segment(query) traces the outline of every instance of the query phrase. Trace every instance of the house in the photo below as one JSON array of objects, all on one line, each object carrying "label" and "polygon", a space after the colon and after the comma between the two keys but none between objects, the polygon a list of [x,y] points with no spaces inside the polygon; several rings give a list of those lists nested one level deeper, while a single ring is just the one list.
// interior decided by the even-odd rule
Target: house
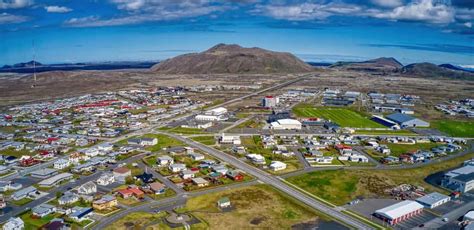
[{"label": "house", "polygon": [[154,193],[155,191],[155,194],[163,194],[165,191],[166,186],[163,184],[159,182],[154,182],[149,184],[150,188]]},{"label": "house", "polygon": [[37,193],[38,191],[35,187],[31,186],[30,186],[23,189],[17,191],[11,195],[11,198],[14,200],[20,200],[24,198],[26,198]]},{"label": "house", "polygon": [[239,172],[235,170],[228,170],[226,174],[227,177],[235,181],[242,181],[244,179],[243,175]]},{"label": "house", "polygon": [[65,224],[63,219],[59,218],[54,218],[56,219],[53,219],[48,223],[42,227],[42,229],[49,230],[68,230],[71,228]]},{"label": "house", "polygon": [[78,222],[80,222],[89,216],[93,211],[93,209],[88,207],[77,207],[77,206],[73,208],[71,214],[69,214],[69,217],[74,220]]},{"label": "house", "polygon": [[375,146],[375,150],[385,155],[390,155],[391,153],[390,147],[389,149],[387,145],[380,145],[376,147]]},{"label": "house", "polygon": [[3,225],[2,229],[5,230],[23,230],[24,228],[24,223],[22,219],[18,217],[10,217],[10,219]]},{"label": "house", "polygon": [[192,180],[193,184],[197,185],[199,187],[204,187],[209,185],[209,182],[206,180],[200,177],[196,177],[198,178],[193,178]]},{"label": "house", "polygon": [[147,183],[152,183],[154,180],[153,175],[149,173],[145,172],[144,172],[140,175],[136,176],[136,179],[140,180],[144,183],[149,184]]},{"label": "house", "polygon": [[45,178],[51,177],[59,173],[58,172],[56,169],[46,168],[42,168],[44,169],[41,169],[31,172],[31,174],[30,174],[32,177],[44,179]]},{"label": "house", "polygon": [[14,181],[0,181],[0,192],[5,192],[13,190],[18,190],[22,188],[23,186],[22,184],[13,182]]},{"label": "house", "polygon": [[437,192],[433,192],[417,199],[415,200],[419,203],[430,209],[436,208],[437,207],[450,201],[451,197],[441,194]]},{"label": "house", "polygon": [[274,171],[278,171],[286,169],[287,165],[284,163],[280,161],[272,161],[270,165],[269,164],[270,169]]},{"label": "house", "polygon": [[431,125],[427,122],[422,120],[411,116],[406,114],[399,113],[395,113],[387,116],[386,115],[386,119],[387,119],[398,124],[399,126],[403,128],[412,127],[428,127]]},{"label": "house", "polygon": [[117,200],[114,196],[108,195],[104,195],[104,196],[97,200],[94,200],[92,203],[92,207],[96,210],[105,210],[113,208],[117,206],[118,204]]},{"label": "house", "polygon": [[367,157],[363,155],[360,155],[354,154],[350,156],[349,159],[352,162],[367,163],[369,161]]},{"label": "house", "polygon": [[213,171],[222,175],[225,175],[229,169],[224,165],[218,164],[220,165],[213,165],[211,166],[212,170]]},{"label": "house", "polygon": [[61,205],[66,205],[74,203],[78,201],[79,201],[79,196],[75,194],[70,192],[66,192],[65,194],[58,199],[58,203]]},{"label": "house", "polygon": [[61,170],[66,168],[70,166],[71,164],[71,162],[67,159],[63,159],[61,158],[54,162],[53,167],[56,169]]},{"label": "house", "polygon": [[157,157],[157,164],[160,166],[166,166],[174,163],[174,159],[172,157],[165,155],[166,156],[161,156]]},{"label": "house", "polygon": [[36,216],[40,218],[42,218],[56,211],[56,207],[52,206],[54,205],[45,204],[45,203],[37,206],[32,209],[32,215]]},{"label": "house", "polygon": [[317,157],[314,159],[316,163],[325,164],[331,164],[334,158],[330,156],[325,156],[321,157]]},{"label": "house", "polygon": [[224,197],[220,198],[217,202],[218,209],[219,208],[227,208],[231,206],[231,203],[229,198],[227,197]]},{"label": "house", "polygon": [[265,164],[265,159],[262,155],[258,154],[249,154],[245,156],[247,157],[246,158],[250,159],[254,164]]},{"label": "house", "polygon": [[144,192],[138,188],[136,187],[129,187],[129,188],[118,190],[117,192],[122,198],[127,199],[131,197],[134,197],[138,199],[142,199],[144,196]]},{"label": "house", "polygon": [[191,170],[184,170],[180,173],[182,178],[186,180],[187,179],[194,178],[195,174],[195,172]]},{"label": "house", "polygon": [[83,194],[85,195],[92,194],[97,192],[97,186],[94,182],[90,181],[82,185],[77,189],[79,194]]},{"label": "house", "polygon": [[123,183],[127,177],[131,176],[131,170],[129,168],[123,167],[118,167],[113,170],[113,174],[116,180]]},{"label": "house", "polygon": [[219,138],[219,143],[223,144],[227,144],[240,145],[241,143],[241,141],[240,136],[226,135],[223,133]]},{"label": "house", "polygon": [[129,145],[133,145],[148,146],[156,145],[158,143],[158,139],[156,138],[132,138],[127,141]]},{"label": "house", "polygon": [[64,181],[69,180],[73,178],[73,174],[69,173],[61,173],[59,174],[44,180],[38,182],[38,185],[42,187],[51,187],[56,185]]},{"label": "house", "polygon": [[404,201],[400,202],[381,209],[375,211],[374,215],[384,221],[392,225],[394,225],[404,220],[406,220],[413,216],[420,214],[423,210],[423,205],[417,202],[409,200]]},{"label": "house", "polygon": [[178,172],[184,171],[186,169],[186,165],[184,164],[173,164],[169,165],[169,170],[170,170],[175,173]]},{"label": "house", "polygon": [[102,186],[106,186],[115,182],[115,178],[113,174],[111,173],[104,173],[96,180],[97,184]]},{"label": "house", "polygon": [[205,158],[204,155],[197,153],[190,153],[189,155],[194,161],[203,160]]}]

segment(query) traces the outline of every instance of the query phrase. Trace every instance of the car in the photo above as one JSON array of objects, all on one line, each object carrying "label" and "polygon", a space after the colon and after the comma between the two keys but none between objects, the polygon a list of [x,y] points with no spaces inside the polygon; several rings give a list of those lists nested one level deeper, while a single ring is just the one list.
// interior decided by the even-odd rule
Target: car
[{"label": "car", "polygon": [[443,218],[442,221],[444,222],[448,222],[450,220],[447,218]]}]

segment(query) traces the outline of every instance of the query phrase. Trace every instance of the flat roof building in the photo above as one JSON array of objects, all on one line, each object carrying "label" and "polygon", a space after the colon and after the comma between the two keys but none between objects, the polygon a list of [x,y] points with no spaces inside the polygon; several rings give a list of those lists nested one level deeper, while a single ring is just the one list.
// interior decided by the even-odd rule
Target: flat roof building
[{"label": "flat roof building", "polygon": [[38,185],[44,187],[50,187],[56,185],[61,182],[67,180],[72,179],[73,175],[74,174],[68,173],[63,173],[59,174],[44,180],[39,182]]},{"label": "flat roof building", "polygon": [[387,119],[392,121],[396,123],[401,127],[405,128],[406,127],[428,127],[431,125],[427,122],[422,120],[411,116],[406,114],[399,113],[395,113],[387,116],[386,117]]},{"label": "flat roof building", "polygon": [[450,201],[451,198],[449,196],[441,194],[437,192],[433,192],[417,199],[415,200],[419,203],[423,205],[428,208],[432,209]]}]

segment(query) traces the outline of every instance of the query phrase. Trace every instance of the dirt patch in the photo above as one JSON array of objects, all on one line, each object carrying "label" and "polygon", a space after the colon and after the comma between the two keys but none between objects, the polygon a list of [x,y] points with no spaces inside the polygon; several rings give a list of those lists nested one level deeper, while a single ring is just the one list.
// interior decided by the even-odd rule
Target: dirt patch
[{"label": "dirt patch", "polygon": [[261,216],[263,217],[259,217],[253,218],[250,222],[250,224],[254,225],[258,225],[263,222],[267,219],[265,216]]}]

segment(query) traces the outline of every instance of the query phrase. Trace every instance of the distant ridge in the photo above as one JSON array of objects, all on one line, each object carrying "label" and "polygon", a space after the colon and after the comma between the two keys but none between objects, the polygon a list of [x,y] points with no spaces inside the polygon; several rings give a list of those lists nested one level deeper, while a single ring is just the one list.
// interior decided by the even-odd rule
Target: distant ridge
[{"label": "distant ridge", "polygon": [[383,57],[379,58],[366,61],[358,62],[338,62],[330,66],[330,68],[341,69],[360,71],[379,72],[395,72],[402,68],[403,66],[401,63],[394,58],[390,57]]},{"label": "distant ridge", "polygon": [[430,78],[448,78],[457,79],[470,80],[474,80],[474,73],[471,72],[464,69],[460,70],[452,65],[443,64],[438,66],[434,64],[424,62],[426,63],[416,63],[407,65],[402,68],[401,73],[407,75],[411,75]]},{"label": "distant ridge", "polygon": [[289,53],[281,52],[276,52],[254,47],[252,48],[244,48],[238,45],[234,44],[229,45],[225,44],[219,44],[201,53],[193,53],[181,55],[164,61],[153,66],[151,70],[159,73],[176,74],[209,74],[238,73],[296,73],[314,71],[313,67],[299,59],[295,56]]}]

